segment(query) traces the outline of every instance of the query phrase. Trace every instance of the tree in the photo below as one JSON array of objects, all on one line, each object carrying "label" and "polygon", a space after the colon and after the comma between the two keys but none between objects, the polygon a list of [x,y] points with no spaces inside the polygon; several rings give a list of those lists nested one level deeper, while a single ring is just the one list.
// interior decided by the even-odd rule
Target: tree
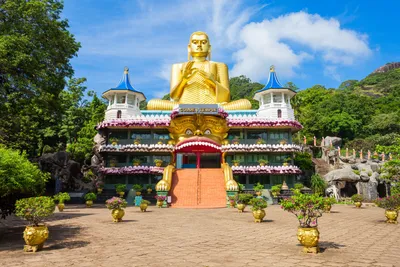
[{"label": "tree", "polygon": [[298,91],[299,90],[299,86],[298,88],[293,82],[288,82],[283,86],[286,88],[288,88],[294,91]]},{"label": "tree", "polygon": [[59,93],[65,88],[65,78],[74,75],[70,60],[77,52],[80,46],[75,40],[72,34],[68,32],[68,22],[60,18],[63,7],[62,2],[55,0],[1,0],[0,5],[0,120],[0,143],[5,143],[9,146],[21,150],[26,150],[31,155],[35,155],[39,144],[51,144],[57,141],[57,129],[61,114]]},{"label": "tree", "polygon": [[3,218],[13,212],[14,208],[14,204],[17,199],[23,196],[33,196],[41,194],[44,190],[46,181],[50,178],[50,174],[41,172],[37,165],[30,162],[27,158],[26,152],[21,154],[16,150],[10,149],[0,145],[0,213]]}]

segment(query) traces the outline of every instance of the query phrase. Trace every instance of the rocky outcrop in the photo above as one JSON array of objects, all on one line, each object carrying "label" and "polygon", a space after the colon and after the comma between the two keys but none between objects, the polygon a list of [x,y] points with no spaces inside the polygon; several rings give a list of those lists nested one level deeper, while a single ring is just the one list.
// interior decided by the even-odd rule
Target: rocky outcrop
[{"label": "rocky outcrop", "polygon": [[327,136],[326,138],[325,136],[324,142],[324,146],[327,147],[331,145],[331,142],[334,148],[340,147],[342,143],[342,139],[339,137],[335,137]]},{"label": "rocky outcrop", "polygon": [[379,73],[384,73],[390,71],[390,70],[400,68],[400,62],[395,62],[393,63],[389,63],[385,65],[380,67],[371,73],[374,73],[372,74]]},{"label": "rocky outcrop", "polygon": [[366,200],[370,201],[375,199],[379,196],[378,193],[379,178],[380,174],[378,172],[380,168],[380,164],[375,162],[366,160],[357,162],[354,158],[354,162],[345,163],[341,162],[342,168],[333,170],[326,174],[323,178],[328,182],[328,187],[326,193],[337,198],[343,197],[347,197],[355,193],[362,194]]}]

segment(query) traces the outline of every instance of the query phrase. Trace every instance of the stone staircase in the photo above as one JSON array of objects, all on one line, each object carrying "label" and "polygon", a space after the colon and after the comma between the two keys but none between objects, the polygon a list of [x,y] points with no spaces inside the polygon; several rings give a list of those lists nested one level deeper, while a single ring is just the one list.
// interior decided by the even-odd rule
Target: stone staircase
[{"label": "stone staircase", "polygon": [[321,159],[319,159],[313,158],[312,160],[315,165],[315,172],[320,175],[323,176],[332,170],[330,166],[325,160]]},{"label": "stone staircase", "polygon": [[171,207],[199,208],[211,208],[226,207],[226,193],[224,183],[224,174],[222,169],[180,169],[175,172],[172,179],[172,184],[170,192],[171,198]]}]

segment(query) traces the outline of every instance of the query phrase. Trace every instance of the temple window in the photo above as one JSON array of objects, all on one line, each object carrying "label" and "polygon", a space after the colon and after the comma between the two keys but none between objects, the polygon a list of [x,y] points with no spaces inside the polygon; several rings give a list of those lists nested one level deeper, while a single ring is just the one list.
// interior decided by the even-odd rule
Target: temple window
[{"label": "temple window", "polygon": [[282,112],[279,108],[277,111],[277,116],[278,118],[282,118]]},{"label": "temple window", "polygon": [[282,94],[273,94],[273,102],[276,103],[282,103]]},{"label": "temple window", "polygon": [[264,104],[268,104],[271,103],[271,94],[267,94],[263,96],[264,100]]},{"label": "temple window", "polygon": [[117,97],[117,104],[124,104],[126,100],[126,96],[124,95],[119,94]]},{"label": "temple window", "polygon": [[122,112],[123,111],[119,110],[117,112],[117,118],[121,118],[122,116]]},{"label": "temple window", "polygon": [[136,96],[134,95],[128,95],[128,98],[127,103],[130,105],[135,105],[135,100]]}]

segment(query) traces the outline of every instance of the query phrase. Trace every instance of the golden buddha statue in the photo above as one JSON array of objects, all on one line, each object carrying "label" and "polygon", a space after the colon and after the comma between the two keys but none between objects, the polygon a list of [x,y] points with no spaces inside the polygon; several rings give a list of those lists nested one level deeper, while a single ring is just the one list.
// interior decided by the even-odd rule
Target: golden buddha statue
[{"label": "golden buddha statue", "polygon": [[227,64],[210,61],[211,55],[211,47],[207,33],[199,31],[192,33],[188,46],[188,62],[175,64],[172,67],[170,87],[170,93],[171,101],[158,99],[150,100],[147,105],[147,110],[172,110],[178,104],[220,104],[226,110],[233,110],[250,109],[251,105],[250,101],[246,99],[242,99],[230,102],[229,78]]}]

